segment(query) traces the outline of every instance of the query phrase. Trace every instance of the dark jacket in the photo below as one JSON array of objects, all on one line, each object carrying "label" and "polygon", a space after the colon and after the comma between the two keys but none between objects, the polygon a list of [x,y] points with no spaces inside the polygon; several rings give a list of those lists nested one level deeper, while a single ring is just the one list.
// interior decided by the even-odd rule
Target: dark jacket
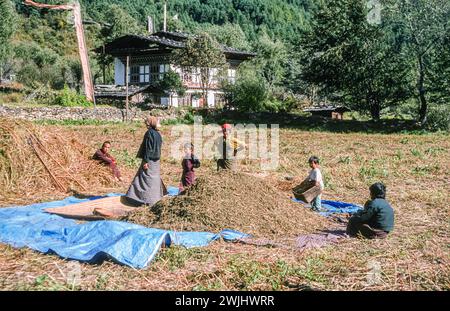
[{"label": "dark jacket", "polygon": [[137,157],[143,159],[144,162],[147,163],[150,161],[156,161],[160,159],[161,154],[162,138],[159,132],[151,128],[146,132],[146,133],[140,147],[138,152]]},{"label": "dark jacket", "polygon": [[388,232],[392,231],[394,227],[394,210],[386,200],[381,198],[375,198],[377,199],[367,201],[364,206],[364,210],[358,212],[350,218],[353,223],[368,224],[371,228],[381,230]]}]

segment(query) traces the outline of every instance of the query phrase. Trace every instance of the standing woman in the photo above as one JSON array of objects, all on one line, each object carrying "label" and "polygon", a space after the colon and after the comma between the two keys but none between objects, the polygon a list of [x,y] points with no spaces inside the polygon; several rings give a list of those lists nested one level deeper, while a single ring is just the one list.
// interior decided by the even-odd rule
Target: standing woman
[{"label": "standing woman", "polygon": [[161,154],[162,138],[158,130],[158,118],[151,116],[144,121],[148,129],[145,135],[138,152],[137,157],[142,159],[142,163],[127,192],[126,198],[141,204],[146,204],[151,206],[161,199],[163,195],[163,186],[160,175],[160,158]]}]

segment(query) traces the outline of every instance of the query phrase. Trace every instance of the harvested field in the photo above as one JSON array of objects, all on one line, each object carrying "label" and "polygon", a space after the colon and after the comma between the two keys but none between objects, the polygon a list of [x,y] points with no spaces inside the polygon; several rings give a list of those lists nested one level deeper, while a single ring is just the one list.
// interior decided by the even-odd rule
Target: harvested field
[{"label": "harvested field", "polygon": [[295,203],[286,195],[282,194],[262,179],[248,174],[223,171],[219,173],[214,172],[208,176],[201,176],[192,187],[187,190],[185,194],[172,198],[166,198],[157,203],[150,209],[139,209],[128,216],[125,220],[146,226],[182,231],[206,231],[217,232],[225,228],[237,230],[256,236],[289,235],[296,235],[315,231],[321,229],[325,229],[329,222],[323,217],[306,209]]},{"label": "harvested field", "polygon": [[0,118],[0,201],[17,202],[22,202],[24,198],[29,202],[40,198],[52,196],[65,196],[72,192],[85,192],[91,189],[96,189],[100,192],[105,188],[115,185],[109,169],[90,159],[95,150],[71,135],[65,135],[58,131],[47,131],[43,128],[36,126],[30,122]]},{"label": "harvested field", "polygon": [[[108,262],[98,265],[78,264],[81,274],[79,282],[73,283],[64,274],[71,271],[73,262],[64,260],[52,255],[45,255],[26,249],[16,249],[0,243],[0,288],[10,290],[137,290],[296,290],[309,289],[332,290],[450,290],[449,218],[450,168],[450,140],[448,135],[436,134],[417,135],[413,134],[383,134],[342,133],[305,131],[292,128],[280,128],[280,165],[278,170],[262,174],[257,163],[250,161],[242,162],[242,171],[258,174],[269,184],[279,188],[281,193],[287,196],[290,186],[303,178],[308,171],[307,158],[313,154],[320,156],[325,182],[324,198],[362,204],[368,199],[368,187],[372,182],[381,181],[387,185],[387,197],[396,212],[395,231],[385,240],[345,239],[337,245],[300,252],[294,249],[216,242],[205,248],[188,249],[173,247],[162,250],[148,269],[138,271]],[[87,147],[90,156],[103,140],[112,140],[112,154],[117,157],[126,184],[113,184],[100,188],[93,184],[85,194],[116,192],[124,193],[139,164],[134,157],[145,131],[142,124],[126,124],[72,125],[33,125],[44,136],[58,135],[74,138]],[[59,199],[69,194],[33,188],[23,192],[4,191],[3,184],[0,188],[0,207]],[[163,138],[162,178],[167,185],[177,185],[181,174],[180,160],[169,158],[170,144],[176,138],[170,136],[171,126],[162,128]],[[214,174],[213,163],[204,160],[196,176],[210,178]],[[286,180],[284,176],[293,176],[295,180]],[[47,173],[41,168],[42,176]]]}]

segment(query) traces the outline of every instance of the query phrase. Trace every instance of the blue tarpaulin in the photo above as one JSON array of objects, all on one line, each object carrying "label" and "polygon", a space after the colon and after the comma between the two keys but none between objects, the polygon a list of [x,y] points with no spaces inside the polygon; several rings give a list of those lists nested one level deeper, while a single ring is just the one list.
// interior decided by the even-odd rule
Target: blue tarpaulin
[{"label": "blue tarpaulin", "polygon": [[167,189],[168,195],[171,196],[177,196],[179,193],[179,188],[171,186],[170,185]]},{"label": "blue tarpaulin", "polygon": [[[357,212],[358,210],[362,209],[362,207],[351,203],[341,202],[340,201],[322,200],[321,203],[322,207],[318,214],[320,214],[327,217],[333,214],[337,214],[344,213],[353,214]],[[293,198],[293,201],[300,203],[305,204],[303,201]]]},{"label": "blue tarpaulin", "polygon": [[[88,222],[80,224],[73,220],[44,212],[43,209],[64,206],[96,199],[102,197],[95,197],[88,199],[78,199],[72,196],[60,201],[34,204],[28,206],[18,207],[0,208],[0,242],[19,248],[24,246],[43,253],[54,253],[64,258],[91,263],[98,263],[108,258],[118,263],[137,268],[145,268],[151,261],[162,246],[179,245],[186,247],[199,247],[206,246],[211,242],[220,238],[229,241],[249,237],[249,235],[232,230],[225,229],[219,233],[201,232],[177,232],[145,227],[131,223],[116,221],[100,221]],[[116,196],[121,194],[110,194],[106,196]],[[176,195],[172,188],[172,195]]]}]

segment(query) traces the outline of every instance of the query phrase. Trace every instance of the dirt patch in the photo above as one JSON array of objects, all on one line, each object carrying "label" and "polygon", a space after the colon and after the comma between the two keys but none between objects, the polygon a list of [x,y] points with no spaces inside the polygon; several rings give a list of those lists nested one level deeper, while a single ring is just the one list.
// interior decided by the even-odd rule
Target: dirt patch
[{"label": "dirt patch", "polygon": [[217,232],[225,228],[237,230],[257,236],[280,235],[292,235],[311,232],[325,227],[329,223],[326,219],[291,201],[289,197],[277,190],[262,179],[243,173],[234,173],[225,171],[205,177],[199,177],[195,185],[187,190],[185,194],[172,198],[166,198],[157,203],[150,209],[139,209],[128,216],[125,220],[143,225],[173,230],[206,231]]}]

